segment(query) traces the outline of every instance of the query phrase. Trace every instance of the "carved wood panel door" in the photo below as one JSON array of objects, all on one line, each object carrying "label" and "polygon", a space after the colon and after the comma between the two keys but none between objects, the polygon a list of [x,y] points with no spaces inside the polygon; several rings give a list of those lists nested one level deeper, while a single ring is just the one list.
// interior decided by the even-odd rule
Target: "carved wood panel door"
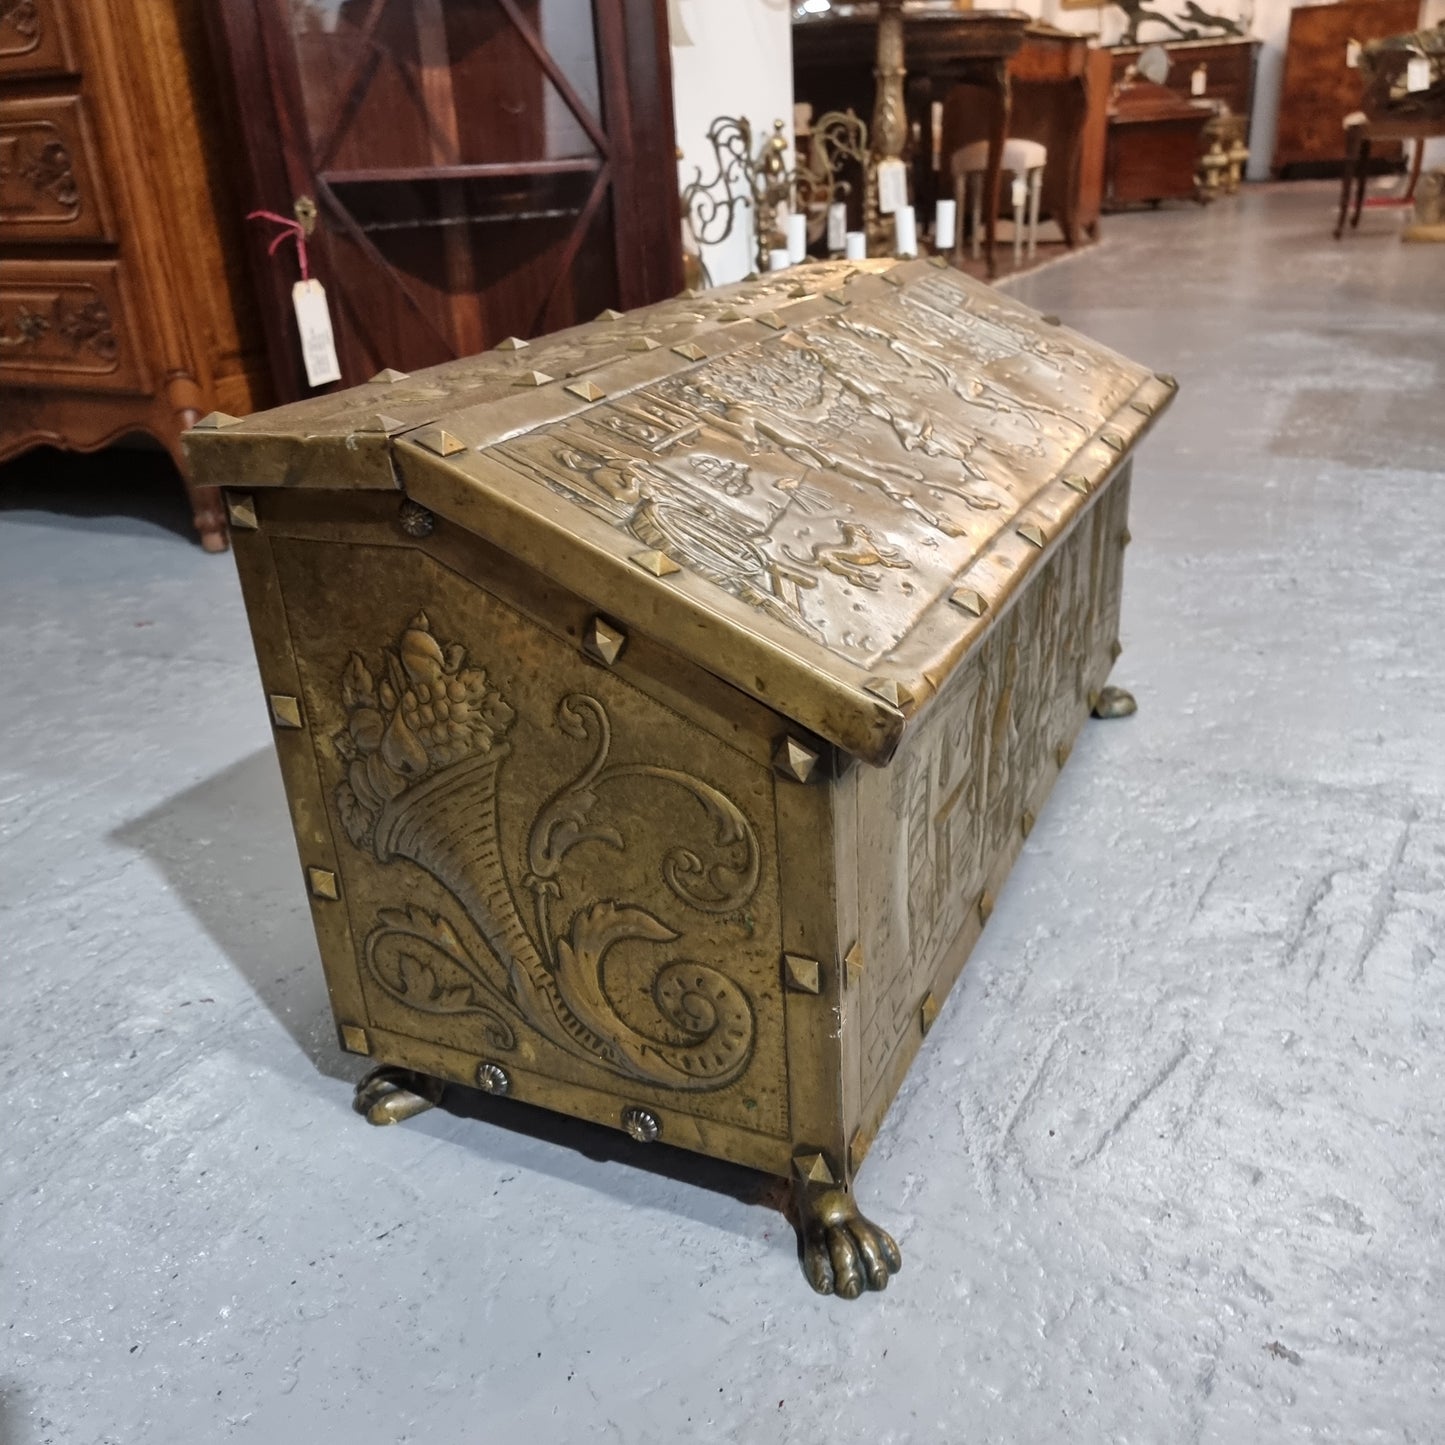
[{"label": "carved wood panel door", "polygon": [[[610,305],[624,309],[677,293],[682,284],[670,70],[664,0],[221,0],[217,38],[229,64],[247,143],[248,190],[253,206],[289,215],[300,198],[314,199],[318,219],[308,247],[312,270],[327,288],[344,385],[357,384],[386,366],[406,371],[486,349],[508,335],[527,337],[585,320]],[[298,271],[289,248],[268,259],[259,229],[253,249],[278,392],[284,399],[307,394],[289,291]]]}]

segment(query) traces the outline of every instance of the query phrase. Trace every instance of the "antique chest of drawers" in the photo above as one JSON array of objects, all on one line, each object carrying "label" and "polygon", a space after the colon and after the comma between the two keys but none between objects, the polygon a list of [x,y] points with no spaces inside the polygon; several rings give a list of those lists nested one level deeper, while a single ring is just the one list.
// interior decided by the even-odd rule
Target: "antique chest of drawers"
[{"label": "antique chest of drawers", "polygon": [[358,1108],[379,1123],[434,1104],[447,1080],[794,1179],[809,1282],[846,1296],[883,1286],[900,1261],[895,1243],[856,1210],[852,1181],[1086,715],[1133,710],[1106,681],[1115,656],[1132,447],[1174,392],[1162,379],[947,268],[926,262],[816,265],[667,303],[410,376],[387,371],[363,387],[244,419],[210,416],[188,441],[199,480],[226,488],[236,553],[341,1044],[381,1065],[358,1088]]}]

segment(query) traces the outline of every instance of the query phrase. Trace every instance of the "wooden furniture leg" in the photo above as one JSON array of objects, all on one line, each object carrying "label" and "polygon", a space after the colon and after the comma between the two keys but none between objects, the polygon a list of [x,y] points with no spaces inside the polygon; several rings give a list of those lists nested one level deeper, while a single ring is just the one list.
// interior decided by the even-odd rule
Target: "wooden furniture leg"
[{"label": "wooden furniture leg", "polygon": [[1416,187],[1422,167],[1425,138],[1421,136],[1416,138],[1414,144],[1415,148],[1406,191],[1403,200],[1408,204],[1412,204],[1414,199]]},{"label": "wooden furniture leg", "polygon": [[996,276],[996,224],[1001,194],[1002,154],[1009,126],[1011,107],[1011,92],[1006,61],[999,61],[992,68],[994,103],[988,146],[988,166],[986,174],[986,236],[985,243],[987,276],[991,279]]},{"label": "wooden furniture leg", "polygon": [[1371,153],[1371,143],[1368,132],[1362,132],[1358,145],[1358,151],[1355,165],[1356,175],[1356,190],[1351,225],[1351,230],[1358,229],[1365,192],[1369,161]]},{"label": "wooden furniture leg", "polygon": [[1042,168],[1036,168],[1030,178],[1030,193],[1028,251],[1028,256],[1032,260],[1036,255],[1043,172]]},{"label": "wooden furniture leg", "polygon": [[1346,138],[1346,159],[1342,172],[1340,206],[1334,236],[1337,240],[1341,238],[1348,215],[1352,184],[1354,180],[1359,147],[1360,131],[1359,127],[1349,127]]},{"label": "wooden furniture leg", "polygon": [[1019,177],[1015,177],[1013,191],[1013,264],[1016,271],[1022,263],[1023,242],[1027,213],[1027,191],[1022,198],[1018,195],[1017,184]]},{"label": "wooden furniture leg", "polygon": [[955,239],[953,258],[955,265],[961,264],[964,252],[964,232],[967,215],[966,199],[969,192],[970,178],[965,175],[955,176],[955,202],[956,210]]}]

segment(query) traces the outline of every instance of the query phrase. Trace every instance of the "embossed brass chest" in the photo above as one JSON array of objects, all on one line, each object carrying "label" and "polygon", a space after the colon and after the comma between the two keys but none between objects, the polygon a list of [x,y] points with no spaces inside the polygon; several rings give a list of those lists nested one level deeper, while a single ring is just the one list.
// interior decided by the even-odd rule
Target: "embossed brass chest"
[{"label": "embossed brass chest", "polygon": [[191,434],[197,480],[226,487],[236,553],[342,1047],[378,1061],[357,1102],[376,1123],[425,1108],[451,1080],[795,1179],[809,1281],[850,1297],[898,1268],[896,1244],[856,1211],[851,1181],[1088,712],[1129,707],[1105,682],[1115,656],[1131,450],[1174,385],[949,269],[914,262],[819,266],[676,301],[409,376],[386,372],[365,386],[239,421],[216,415]]}]

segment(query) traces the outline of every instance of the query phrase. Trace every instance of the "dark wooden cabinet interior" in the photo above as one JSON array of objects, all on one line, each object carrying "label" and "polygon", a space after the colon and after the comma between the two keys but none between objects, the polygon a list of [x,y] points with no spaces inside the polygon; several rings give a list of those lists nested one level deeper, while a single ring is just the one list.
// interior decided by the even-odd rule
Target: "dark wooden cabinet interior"
[{"label": "dark wooden cabinet interior", "polygon": [[[315,274],[327,288],[344,386],[358,383],[385,367],[406,371],[484,350],[508,336],[528,337],[588,319],[607,306],[626,308],[674,294],[682,285],[669,57],[663,0],[221,0],[216,37],[228,61],[247,135],[247,186],[252,205],[288,215],[303,196],[314,201],[318,216],[308,249]],[[253,252],[278,390],[288,398],[307,394],[289,293],[297,271],[287,251],[268,259],[258,237]]]}]

